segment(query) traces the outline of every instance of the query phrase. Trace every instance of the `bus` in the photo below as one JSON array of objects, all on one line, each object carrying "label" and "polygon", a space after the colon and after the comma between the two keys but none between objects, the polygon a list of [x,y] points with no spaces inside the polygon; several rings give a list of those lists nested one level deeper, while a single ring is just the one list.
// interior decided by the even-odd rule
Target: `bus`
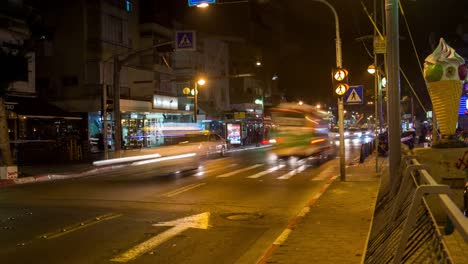
[{"label": "bus", "polygon": [[328,135],[330,115],[326,112],[321,111],[312,106],[304,104],[300,105],[296,103],[282,103],[275,107],[270,109],[271,113],[272,124],[270,136],[266,143],[272,144],[271,152],[279,159],[283,159],[291,157],[319,159],[321,161],[335,158],[337,153],[337,148],[333,141],[328,139]]}]

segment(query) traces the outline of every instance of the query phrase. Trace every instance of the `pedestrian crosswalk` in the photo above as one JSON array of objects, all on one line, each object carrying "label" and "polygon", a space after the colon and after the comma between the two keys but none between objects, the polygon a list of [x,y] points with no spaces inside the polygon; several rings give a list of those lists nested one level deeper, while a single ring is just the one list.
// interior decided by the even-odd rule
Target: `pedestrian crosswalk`
[{"label": "pedestrian crosswalk", "polygon": [[250,170],[255,169],[255,168],[263,166],[263,164],[255,164],[255,165],[245,168],[237,170],[227,173],[216,176],[218,178],[226,178],[234,175],[240,173]]},{"label": "pedestrian crosswalk", "polygon": [[294,165],[288,164],[271,164],[265,163],[241,165],[242,164],[231,164],[227,166],[219,168],[220,167],[212,168],[208,167],[199,169],[200,170],[193,175],[200,176],[211,176],[217,179],[234,178],[257,179],[264,179],[262,178],[274,179],[282,181],[290,180],[296,177],[304,178],[314,181],[323,181],[328,179],[336,174],[337,166],[324,166],[321,168],[314,167],[303,162],[298,162]]}]

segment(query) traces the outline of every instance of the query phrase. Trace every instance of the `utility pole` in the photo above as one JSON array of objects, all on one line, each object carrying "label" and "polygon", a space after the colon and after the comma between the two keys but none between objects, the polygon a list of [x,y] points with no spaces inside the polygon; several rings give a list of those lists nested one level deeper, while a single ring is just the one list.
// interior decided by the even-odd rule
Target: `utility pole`
[{"label": "utility pole", "polygon": [[195,80],[194,93],[194,123],[196,124],[198,120],[197,121],[198,104],[198,82],[199,81]]},{"label": "utility pole", "polygon": [[[379,126],[379,112],[378,114],[379,106],[379,98],[380,82],[379,84],[380,69],[378,65],[378,62],[377,53],[375,49],[375,39],[377,36],[377,31],[375,27],[374,28],[373,40],[374,46],[374,66],[376,70],[374,74],[374,104],[375,108],[374,119],[375,120],[374,125],[375,123],[374,131],[377,131],[377,127]],[[379,134],[380,133],[376,132],[375,143],[376,143],[376,147],[375,170],[377,174],[379,171],[378,163],[378,159],[379,153],[378,154],[379,138]],[[373,20],[376,21],[377,17],[377,9],[376,0],[374,0],[373,5],[374,14],[373,15]]]},{"label": "utility pole", "polygon": [[[150,47],[133,51],[125,54],[121,54],[126,58],[119,59],[119,55],[115,55],[108,59],[113,59],[113,106],[114,118],[115,125],[114,127],[115,147],[114,149],[118,156],[120,156],[120,151],[122,147],[122,127],[121,122],[120,99],[120,73],[123,66],[129,61],[142,53],[152,50],[156,48],[174,43],[174,41],[169,41],[154,45]],[[108,97],[104,93],[108,93],[107,92],[104,84],[103,90],[103,97]]]},{"label": "utility pole", "polygon": [[401,138],[400,105],[400,95],[399,56],[399,19],[398,0],[386,0],[386,16],[387,40],[386,38],[387,53],[388,89],[387,87],[388,102],[389,152],[389,160],[390,182],[393,189],[396,185],[396,181],[401,157]]},{"label": "utility pole", "polygon": [[114,64],[113,63],[114,68],[113,81],[114,86],[113,93],[113,101],[114,123],[114,134],[115,140],[114,138],[115,146],[114,150],[118,157],[121,149],[122,140],[121,136],[122,132],[121,122],[120,103],[120,74],[122,66],[118,55],[116,55],[113,60]]}]

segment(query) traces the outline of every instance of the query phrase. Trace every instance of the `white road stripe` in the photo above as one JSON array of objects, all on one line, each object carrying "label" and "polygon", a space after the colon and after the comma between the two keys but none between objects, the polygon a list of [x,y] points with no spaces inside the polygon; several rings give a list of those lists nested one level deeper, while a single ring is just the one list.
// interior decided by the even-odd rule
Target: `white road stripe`
[{"label": "white road stripe", "polygon": [[282,180],[286,180],[289,179],[299,173],[300,173],[305,170],[306,166],[304,165],[301,166],[296,169],[292,170],[292,171],[281,176],[276,179]]},{"label": "white road stripe", "polygon": [[245,168],[233,171],[228,173],[222,174],[217,176],[218,178],[222,178],[229,177],[236,174],[250,170],[251,170],[258,167],[265,165],[263,164],[258,164]]},{"label": "white road stripe", "polygon": [[285,229],[281,234],[273,243],[273,245],[281,245],[285,242],[292,231],[292,230],[288,228],[289,229]]},{"label": "white road stripe", "polygon": [[[207,170],[203,170],[203,169],[195,174],[197,176],[201,176],[212,172],[221,169],[218,167],[216,168],[209,169]],[[231,164],[226,167],[233,167],[239,165],[237,164]]]},{"label": "white road stripe", "polygon": [[257,178],[262,177],[262,176],[278,170],[286,166],[284,165],[278,165],[280,166],[276,166],[269,169],[265,171],[260,172],[256,174],[246,177],[247,178],[255,178],[253,179]]},{"label": "white road stripe", "polygon": [[193,184],[177,189],[165,194],[164,196],[171,197],[179,194],[190,190],[195,188],[200,187],[206,184],[207,183],[201,183],[197,184]]}]

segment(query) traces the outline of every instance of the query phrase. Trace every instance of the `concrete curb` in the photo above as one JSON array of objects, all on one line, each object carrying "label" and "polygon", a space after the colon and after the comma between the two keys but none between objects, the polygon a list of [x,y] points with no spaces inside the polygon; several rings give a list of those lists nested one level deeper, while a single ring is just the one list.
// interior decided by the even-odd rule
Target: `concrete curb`
[{"label": "concrete curb", "polygon": [[83,177],[91,175],[100,172],[107,171],[111,171],[118,168],[122,168],[122,165],[118,166],[112,165],[114,166],[108,166],[97,168],[95,168],[81,172],[77,173],[63,174],[53,174],[41,175],[31,176],[13,179],[0,180],[0,188],[11,185],[24,184],[32,183],[49,181],[54,180],[59,180],[75,178]]}]

